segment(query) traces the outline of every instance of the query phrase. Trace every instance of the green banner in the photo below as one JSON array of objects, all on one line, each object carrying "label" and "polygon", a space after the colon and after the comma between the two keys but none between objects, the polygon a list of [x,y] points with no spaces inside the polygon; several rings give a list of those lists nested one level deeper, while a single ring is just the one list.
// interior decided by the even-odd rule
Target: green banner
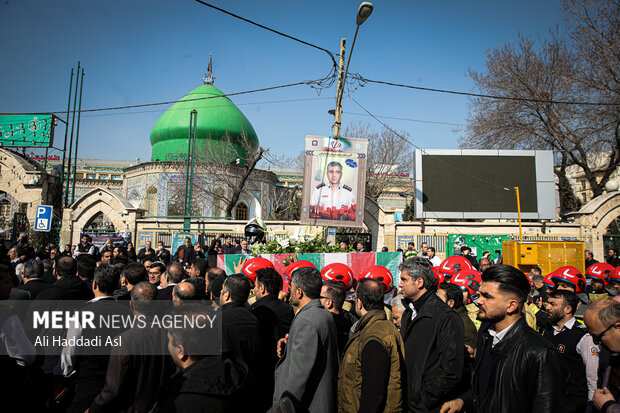
[{"label": "green banner", "polygon": [[53,145],[54,123],[54,115],[48,114],[7,115],[0,115],[0,146],[7,147],[50,147]]},{"label": "green banner", "polygon": [[478,258],[481,258],[484,251],[489,251],[491,254],[491,259],[497,258],[496,250],[502,250],[502,240],[509,240],[511,236],[505,235],[482,235],[460,234],[448,234],[446,248],[446,256],[460,255],[460,248],[463,246],[469,246],[472,250],[472,255],[474,255]]}]

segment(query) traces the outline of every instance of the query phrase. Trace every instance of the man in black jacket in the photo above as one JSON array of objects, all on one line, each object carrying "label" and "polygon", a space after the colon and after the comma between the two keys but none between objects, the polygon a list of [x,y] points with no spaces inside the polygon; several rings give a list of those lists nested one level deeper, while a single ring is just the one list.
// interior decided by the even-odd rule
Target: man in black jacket
[{"label": "man in black jacket", "polygon": [[258,361],[260,357],[260,341],[259,324],[257,319],[244,305],[247,301],[250,291],[250,284],[248,278],[242,275],[232,275],[225,280],[220,297],[222,324],[222,335],[223,341],[222,346],[224,354],[241,358],[248,366],[251,374],[255,376]]},{"label": "man in black jacket", "polygon": [[[204,348],[206,343],[213,339],[212,334],[202,329],[178,328],[173,325],[168,331],[168,350],[174,362],[181,370],[170,378],[169,382],[163,385],[160,398],[154,411],[163,413],[174,412],[238,412],[255,411],[256,404],[249,391],[255,383],[248,380],[248,372],[247,367],[241,360],[211,355],[204,355]],[[209,314],[193,305],[179,307],[175,308],[175,314],[187,318],[205,317]]]},{"label": "man in black jacket", "polygon": [[[92,349],[87,346],[68,345],[62,349],[61,367],[64,377],[75,377],[75,395],[68,410],[69,413],[83,412],[88,408],[105,385],[105,379],[111,346],[105,344],[109,337],[114,337],[123,331],[122,323],[115,327],[105,327],[101,321],[95,323],[96,329],[78,326],[71,326],[67,332],[67,338],[70,343],[72,338],[88,340],[92,340],[99,336],[102,343]],[[95,298],[86,303],[80,311],[90,311],[95,314],[94,320],[106,319],[111,320],[113,316],[117,317],[130,316],[128,306],[118,304],[112,295],[119,285],[120,275],[120,269],[111,265],[101,264],[95,271],[92,283],[92,290]]]},{"label": "man in black jacket", "polygon": [[260,352],[262,356],[259,362],[259,381],[261,400],[260,405],[265,412],[271,405],[274,388],[274,373],[278,358],[276,352],[277,342],[288,334],[294,316],[294,312],[291,306],[278,298],[283,282],[281,277],[274,268],[266,268],[257,271],[255,292],[257,300],[250,309],[259,322],[261,337],[260,341],[261,347]]},{"label": "man in black jacket", "polygon": [[[150,411],[157,399],[160,388],[165,380],[174,373],[174,365],[171,358],[167,354],[167,337],[166,330],[161,328],[140,328],[136,326],[120,334],[122,345],[112,349],[106,373],[105,385],[90,407],[89,412],[93,413],[98,412],[118,411],[145,412]],[[137,317],[142,317],[148,323],[152,323],[154,310],[152,303],[157,299],[157,287],[145,281],[140,281],[131,290],[131,307],[133,314]],[[145,268],[137,263],[131,263],[139,267]]]},{"label": "man in black jacket", "polygon": [[561,412],[566,394],[566,379],[569,373],[564,369],[558,352],[534,330],[529,327],[522,315],[523,307],[530,289],[529,281],[525,275],[517,269],[506,265],[497,265],[486,270],[482,277],[482,282],[479,290],[480,296],[477,302],[480,309],[478,317],[483,323],[479,332],[475,366],[471,389],[459,398],[446,403],[441,409],[441,413],[451,413],[463,410],[484,413]]},{"label": "man in black jacket", "polygon": [[429,260],[424,257],[413,257],[403,262],[399,268],[401,272],[399,287],[408,302],[408,307],[401,317],[401,328],[405,349],[405,360],[407,376],[405,392],[406,396],[406,409],[410,412],[438,412],[443,403],[455,397],[461,377],[464,364],[464,330],[463,323],[457,314],[435,294],[436,281]]},{"label": "man in black jacket", "polygon": [[54,272],[57,280],[50,288],[40,292],[37,296],[37,300],[88,300],[94,297],[93,293],[84,282],[83,280],[76,276],[77,272],[77,265],[76,260],[71,257],[63,256],[57,260]]},{"label": "man in black jacket", "polygon": [[24,284],[19,285],[17,288],[29,292],[32,299],[36,299],[37,295],[42,291],[52,287],[52,285],[43,279],[44,271],[43,264],[41,260],[32,259],[24,264],[23,271],[23,276]]},{"label": "man in black jacket", "polygon": [[151,241],[146,241],[145,246],[145,248],[140,249],[140,250],[137,255],[137,259],[140,260],[140,261],[148,256],[154,260],[156,259],[156,253],[154,249],[152,247]]}]

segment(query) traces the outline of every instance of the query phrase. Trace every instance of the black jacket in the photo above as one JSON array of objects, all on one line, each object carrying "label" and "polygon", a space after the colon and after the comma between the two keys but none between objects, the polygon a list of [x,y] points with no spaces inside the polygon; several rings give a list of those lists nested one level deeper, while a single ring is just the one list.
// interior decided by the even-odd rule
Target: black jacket
[{"label": "black jacket", "polygon": [[402,316],[401,328],[405,349],[405,360],[407,375],[407,384],[402,386],[406,394],[407,411],[412,412],[438,412],[444,402],[454,399],[459,393],[458,386],[461,378],[464,362],[464,328],[462,320],[450,307],[438,298],[434,291],[429,291],[414,303],[417,313],[416,317],[411,321],[412,310],[408,307]]},{"label": "black jacket", "polygon": [[154,249],[152,248],[149,249],[143,248],[138,252],[137,258],[138,260],[142,260],[144,258],[148,256],[154,260],[156,259],[156,253]]},{"label": "black jacket", "polygon": [[35,299],[39,300],[91,300],[94,296],[92,290],[88,288],[85,282],[77,276],[71,276],[69,277],[64,277],[55,282],[52,287],[40,292]]},{"label": "black jacket", "polygon": [[204,412],[228,412],[233,413],[253,410],[249,407],[254,405],[254,400],[248,397],[246,391],[249,386],[247,367],[239,360],[223,359],[217,356],[208,356],[175,374],[162,388],[163,391],[155,412],[170,413],[179,412],[183,413]]},{"label": "black jacket", "polygon": [[260,325],[260,352],[261,356],[258,362],[258,375],[259,393],[261,397],[258,402],[261,407],[261,410],[266,411],[271,406],[274,389],[274,376],[275,368],[278,360],[276,349],[278,340],[284,337],[289,331],[291,323],[294,317],[294,312],[291,306],[273,295],[268,295],[259,299],[251,306],[250,310],[256,317]]},{"label": "black jacket", "polygon": [[[553,413],[562,411],[568,373],[564,369],[560,359],[560,354],[539,334],[528,326],[523,317],[512,326],[505,336],[495,347],[491,348],[493,339],[488,332],[491,323],[484,323],[479,330],[476,362],[472,382],[472,390],[464,398],[468,411],[476,411],[480,413],[494,413],[498,412],[511,413],[529,412],[534,413]],[[491,365],[486,396],[483,400],[479,400],[481,387],[480,376],[485,349],[490,356]]]},{"label": "black jacket", "polygon": [[237,357],[241,358],[247,365],[251,374],[256,373],[258,367],[257,363],[260,357],[260,339],[259,324],[257,318],[241,303],[235,302],[231,302],[221,306],[222,322],[222,347],[224,354],[232,358]]},{"label": "black jacket", "polygon": [[151,410],[159,395],[160,388],[166,379],[176,371],[171,357],[166,354],[168,341],[166,330],[155,328],[134,328],[121,333],[123,348],[115,347],[110,356],[106,374],[105,385],[90,407],[89,412],[118,412],[145,413]]},{"label": "black jacket", "polygon": [[259,299],[251,306],[250,311],[257,317],[262,329],[266,327],[273,331],[276,341],[288,334],[292,322],[294,317],[294,312],[291,306],[274,295],[268,295]]},{"label": "black jacket", "polygon": [[17,288],[29,292],[32,299],[36,299],[39,293],[50,288],[52,288],[52,284],[48,283],[48,282],[41,278],[30,279],[27,283],[19,285]]}]

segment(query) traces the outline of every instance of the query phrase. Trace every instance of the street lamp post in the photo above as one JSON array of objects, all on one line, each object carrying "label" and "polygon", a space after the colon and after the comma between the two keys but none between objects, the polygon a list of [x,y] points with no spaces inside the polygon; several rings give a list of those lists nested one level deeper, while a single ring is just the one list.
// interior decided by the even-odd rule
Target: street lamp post
[{"label": "street lamp post", "polygon": [[336,140],[340,137],[341,129],[342,103],[342,98],[347,75],[351,58],[359,28],[367,19],[372,14],[373,8],[373,4],[370,2],[362,2],[359,7],[356,18],[356,28],[353,41],[351,47],[351,51],[347,60],[346,68],[343,73],[345,47],[346,39],[342,38],[340,48],[340,55],[337,90],[336,105],[334,113],[335,118],[333,135]]}]

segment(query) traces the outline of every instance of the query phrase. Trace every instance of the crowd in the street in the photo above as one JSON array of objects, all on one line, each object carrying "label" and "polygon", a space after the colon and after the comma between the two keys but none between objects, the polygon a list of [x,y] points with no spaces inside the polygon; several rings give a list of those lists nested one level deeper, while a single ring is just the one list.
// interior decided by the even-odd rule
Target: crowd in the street
[{"label": "crowd in the street", "polygon": [[[319,269],[310,260],[289,262],[281,275],[265,257],[251,257],[247,241],[219,235],[207,248],[189,238],[172,253],[159,241],[156,250],[149,241],[137,253],[131,244],[108,242],[98,249],[86,234],[77,245],[33,247],[23,233],[0,262],[0,300],[81,300],[94,311],[102,311],[102,302],[115,303],[119,312],[143,314],[145,302],[166,301],[175,314],[200,315],[205,309],[193,303],[207,303],[221,318],[221,354],[204,354],[193,349],[213,337],[173,326],[166,331],[129,329],[121,333],[126,351],[114,350],[105,355],[88,355],[66,348],[61,355],[36,354],[18,319],[6,305],[0,315],[0,391],[5,411],[67,412],[442,412],[620,412],[620,303],[614,297],[620,288],[620,260],[612,249],[607,263],[598,263],[587,251],[585,275],[575,267],[563,266],[545,275],[536,265],[526,274],[485,252],[479,260],[464,246],[460,254],[440,260],[431,246],[409,244],[396,274],[379,265],[371,265],[357,274],[344,263],[330,263]],[[231,253],[249,255],[236,264],[232,276],[216,266],[217,255]],[[140,351],[146,345],[161,347],[160,356]]]}]

